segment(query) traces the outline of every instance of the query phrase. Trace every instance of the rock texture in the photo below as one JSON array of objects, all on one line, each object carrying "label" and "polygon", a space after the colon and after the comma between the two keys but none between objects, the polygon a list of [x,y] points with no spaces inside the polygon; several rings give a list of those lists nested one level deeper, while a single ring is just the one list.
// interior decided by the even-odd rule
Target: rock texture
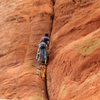
[{"label": "rock texture", "polygon": [[100,78],[99,80],[100,74],[100,12],[100,1],[96,0],[83,0],[79,1],[77,0],[73,2],[75,0],[56,0],[54,8],[55,13],[53,26],[51,46],[52,46],[50,59],[51,59],[50,63],[48,67],[48,75],[47,73],[48,79],[48,91],[50,99],[51,100],[99,100],[100,98]]},{"label": "rock texture", "polygon": [[[0,0],[0,98],[4,99],[25,100],[83,100],[99,100],[100,98],[100,39],[100,0],[7,0]],[[35,58],[38,44],[41,37],[46,31],[51,35],[50,52],[50,59],[49,64],[47,68],[47,88],[45,82],[42,78],[41,80],[40,70],[36,69]],[[46,95],[48,91],[48,96]]]},{"label": "rock texture", "polygon": [[38,44],[39,41],[41,37],[45,32],[49,32],[50,34],[51,28],[53,11],[52,7],[53,5],[51,1],[49,0],[8,0],[10,1],[4,0],[0,0],[0,47],[0,98],[12,99],[19,100],[38,100],[36,99],[42,100],[46,100],[45,90],[45,86],[44,82],[38,74],[40,74],[39,70],[36,70],[35,63],[35,57]]}]

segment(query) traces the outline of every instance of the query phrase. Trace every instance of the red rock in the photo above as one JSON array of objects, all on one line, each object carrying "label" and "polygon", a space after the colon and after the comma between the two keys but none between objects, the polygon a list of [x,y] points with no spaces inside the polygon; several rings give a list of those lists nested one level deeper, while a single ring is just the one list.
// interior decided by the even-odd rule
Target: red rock
[{"label": "red rock", "polygon": [[[48,95],[50,100],[99,100],[100,96],[100,37],[100,1],[98,0],[39,0],[23,0],[25,1],[20,0],[14,1],[16,0],[1,0],[0,3],[0,98],[2,99],[27,100],[48,100]],[[35,58],[38,45],[40,38],[44,35],[45,31],[51,34],[50,53],[50,58],[48,67],[47,72],[47,80],[41,78],[40,70],[36,69],[36,63]]]},{"label": "red rock", "polygon": [[53,28],[52,34],[51,55],[51,59],[50,63],[48,67],[48,75],[47,73],[48,79],[48,91],[50,99],[51,100],[99,100],[100,96],[100,78],[99,80],[100,72],[100,67],[99,69],[100,63],[100,12],[100,2],[95,0],[82,0],[78,3],[74,3],[70,0],[66,1],[62,0],[56,0],[55,4],[55,8],[54,10],[55,14]]},{"label": "red rock", "polygon": [[25,1],[19,0],[14,0],[6,1],[8,0],[3,0],[1,1],[0,2],[0,28],[0,98],[24,100],[29,100],[33,99],[35,100],[40,98],[41,100],[43,99],[44,100],[48,99],[46,97],[45,84],[44,80],[42,80],[40,75],[40,71],[37,71],[35,67],[35,59],[37,47],[40,39],[42,35],[46,32],[50,32],[51,30],[51,25],[52,21],[51,18],[53,14],[53,9],[52,2],[48,0],[23,0]]}]

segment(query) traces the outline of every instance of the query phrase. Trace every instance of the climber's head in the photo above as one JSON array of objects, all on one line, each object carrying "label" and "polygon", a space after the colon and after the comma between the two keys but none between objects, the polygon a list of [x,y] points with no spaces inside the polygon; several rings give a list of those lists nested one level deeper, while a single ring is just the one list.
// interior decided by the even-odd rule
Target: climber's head
[{"label": "climber's head", "polygon": [[44,33],[46,34],[44,35],[48,37],[49,36],[48,33]]}]

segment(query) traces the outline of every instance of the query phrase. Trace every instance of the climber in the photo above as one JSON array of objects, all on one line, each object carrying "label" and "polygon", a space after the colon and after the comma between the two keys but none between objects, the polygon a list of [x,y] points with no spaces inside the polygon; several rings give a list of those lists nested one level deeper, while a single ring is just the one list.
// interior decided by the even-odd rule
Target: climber
[{"label": "climber", "polygon": [[49,49],[49,43],[50,41],[48,33],[44,33],[46,34],[41,38],[40,42],[44,41]]},{"label": "climber", "polygon": [[39,63],[40,60],[42,60],[41,63],[45,65],[47,65],[47,50],[49,47],[49,43],[50,41],[48,33],[46,33],[41,39],[39,44],[37,53],[36,58],[36,59]]}]

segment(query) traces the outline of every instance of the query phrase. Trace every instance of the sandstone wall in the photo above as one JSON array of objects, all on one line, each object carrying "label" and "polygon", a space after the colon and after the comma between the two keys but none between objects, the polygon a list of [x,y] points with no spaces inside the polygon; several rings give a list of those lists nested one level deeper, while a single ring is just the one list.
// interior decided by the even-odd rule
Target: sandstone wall
[{"label": "sandstone wall", "polygon": [[[100,78],[99,80],[100,74],[100,0],[7,0],[0,0],[0,98],[19,100],[48,100],[46,99],[53,100],[99,100],[100,96]],[[47,80],[43,80],[41,79],[39,70],[36,69],[36,63],[35,58],[38,44],[41,37],[46,31],[51,35],[50,52],[50,57],[49,64],[47,68]],[[45,85],[47,81],[47,88]],[[46,96],[48,91],[48,97]]]},{"label": "sandstone wall", "polygon": [[96,0],[79,0],[81,1],[75,0],[57,0],[55,1],[54,12],[54,17],[52,35],[51,34],[52,39],[51,43],[52,47],[51,52],[51,59],[50,63],[48,67],[48,75],[47,73],[48,79],[48,89],[50,100],[99,100],[100,96],[100,78],[99,80],[100,74],[100,12],[100,1]]},{"label": "sandstone wall", "polygon": [[23,100],[29,100],[33,99],[35,100],[37,99],[42,100],[46,100],[45,89],[44,82],[38,74],[39,74],[38,70],[36,70],[35,63],[36,63],[35,58],[38,44],[41,37],[45,32],[49,32],[50,34],[52,21],[53,9],[53,5],[51,1],[49,0],[4,0],[0,0],[0,47],[0,98]]}]

